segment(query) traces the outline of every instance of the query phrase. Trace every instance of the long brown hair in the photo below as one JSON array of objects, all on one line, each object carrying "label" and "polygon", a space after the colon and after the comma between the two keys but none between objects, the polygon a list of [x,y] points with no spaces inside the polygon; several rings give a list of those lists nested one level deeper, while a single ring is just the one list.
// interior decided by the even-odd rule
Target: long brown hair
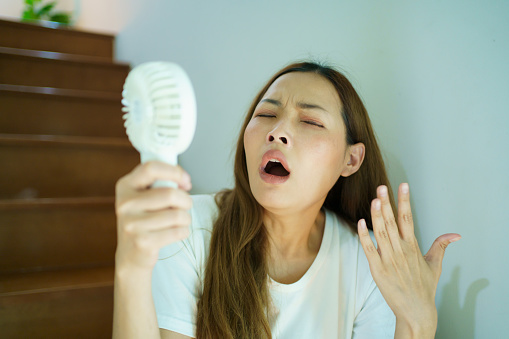
[{"label": "long brown hair", "polygon": [[387,186],[393,207],[394,202],[381,153],[366,110],[360,98],[346,77],[330,67],[311,62],[303,62],[289,65],[278,72],[272,77],[254,99],[246,116],[238,139],[234,163],[235,186],[216,195],[216,202],[219,207],[219,215],[213,226],[209,255],[205,270],[205,275],[202,295],[198,303],[196,338],[271,338],[270,321],[270,294],[268,286],[268,270],[266,261],[267,241],[267,234],[262,222],[263,209],[255,199],[250,189],[244,147],[244,132],[257,105],[273,82],[282,75],[292,72],[314,72],[329,80],[334,85],[342,104],[342,116],[346,129],[347,144],[351,145],[360,142],[366,146],[366,154],[362,165],[357,172],[346,178],[340,177],[327,195],[324,206],[346,222],[355,233],[357,221],[362,218],[366,219],[368,227],[372,228],[370,212],[370,203],[376,196],[376,187],[383,184]]}]

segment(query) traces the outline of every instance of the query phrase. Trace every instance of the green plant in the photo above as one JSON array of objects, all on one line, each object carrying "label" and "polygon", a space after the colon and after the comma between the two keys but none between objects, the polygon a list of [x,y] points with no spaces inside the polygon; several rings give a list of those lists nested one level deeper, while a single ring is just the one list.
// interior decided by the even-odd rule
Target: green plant
[{"label": "green plant", "polygon": [[43,0],[25,0],[25,6],[23,12],[22,19],[27,21],[34,20],[46,20],[56,22],[63,24],[69,25],[71,20],[71,15],[67,13],[63,12],[57,12],[53,11],[57,1],[53,1],[48,3],[43,3]]}]

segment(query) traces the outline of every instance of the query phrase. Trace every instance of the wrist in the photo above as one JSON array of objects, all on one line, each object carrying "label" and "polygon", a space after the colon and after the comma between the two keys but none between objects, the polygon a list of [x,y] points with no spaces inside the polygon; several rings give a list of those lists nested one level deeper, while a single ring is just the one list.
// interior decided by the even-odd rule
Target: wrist
[{"label": "wrist", "polygon": [[128,251],[119,247],[118,246],[115,255],[115,278],[129,279],[139,277],[147,276],[151,277],[153,269],[157,260],[157,253],[155,258],[149,258],[142,256],[138,255],[134,255]]},{"label": "wrist", "polygon": [[137,283],[145,282],[151,282],[153,267],[139,267],[141,266],[122,264],[116,263],[115,268],[115,280],[124,283],[132,283],[139,282]]},{"label": "wrist", "polygon": [[411,317],[405,316],[396,317],[396,333],[395,338],[431,339],[435,337],[437,326],[437,314],[436,310],[428,312],[425,314],[421,314],[418,316]]}]

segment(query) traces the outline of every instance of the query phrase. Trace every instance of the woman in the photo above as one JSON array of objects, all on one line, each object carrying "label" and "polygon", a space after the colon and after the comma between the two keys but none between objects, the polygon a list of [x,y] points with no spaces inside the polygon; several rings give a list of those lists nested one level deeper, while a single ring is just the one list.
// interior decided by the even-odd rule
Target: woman
[{"label": "woman", "polygon": [[[114,336],[120,338],[403,338],[433,338],[438,320],[434,301],[444,250],[449,243],[460,239],[458,234],[446,234],[437,239],[426,256],[422,256],[414,236],[407,183],[399,186],[397,221],[393,212],[394,202],[381,155],[365,108],[349,81],[336,70],[313,63],[297,63],[284,68],[271,79],[255,99],[246,117],[238,142],[234,168],[235,188],[213,196],[189,197],[190,177],[182,169],[155,162],[140,165],[117,183],[118,244],[116,255]],[[179,189],[149,187],[155,180],[172,180],[179,183]],[[372,229],[379,248],[374,245],[368,229]]]}]

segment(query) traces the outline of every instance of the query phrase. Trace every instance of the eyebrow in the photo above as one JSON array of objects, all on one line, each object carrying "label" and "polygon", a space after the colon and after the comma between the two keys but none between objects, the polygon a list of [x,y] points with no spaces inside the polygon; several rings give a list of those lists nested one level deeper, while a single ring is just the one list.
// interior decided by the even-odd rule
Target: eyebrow
[{"label": "eyebrow", "polygon": [[[318,109],[323,111],[329,113],[329,112],[319,105],[302,102],[298,102],[297,105],[299,108],[304,109]],[[282,106],[282,103],[278,100],[271,99],[267,98],[260,101],[260,103],[266,102],[274,105],[280,107]]]}]

